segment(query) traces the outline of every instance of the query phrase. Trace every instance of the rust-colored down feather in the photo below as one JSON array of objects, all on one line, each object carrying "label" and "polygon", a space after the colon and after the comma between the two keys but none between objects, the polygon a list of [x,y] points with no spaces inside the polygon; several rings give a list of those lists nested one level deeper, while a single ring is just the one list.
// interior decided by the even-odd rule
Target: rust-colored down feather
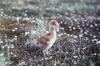
[{"label": "rust-colored down feather", "polygon": [[43,49],[44,49],[48,46],[48,42],[49,42],[52,35],[52,33],[50,32],[44,35],[40,38],[39,37],[38,46]]}]

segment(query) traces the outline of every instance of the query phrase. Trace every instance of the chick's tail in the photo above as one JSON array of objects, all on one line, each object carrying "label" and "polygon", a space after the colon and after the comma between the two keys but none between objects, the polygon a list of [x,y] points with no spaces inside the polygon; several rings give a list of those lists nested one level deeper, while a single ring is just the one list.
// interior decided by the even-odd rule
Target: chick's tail
[{"label": "chick's tail", "polygon": [[39,50],[40,49],[37,44],[37,41],[35,40],[27,40],[27,42],[25,44],[25,50],[29,52],[34,52],[35,50],[35,52]]}]

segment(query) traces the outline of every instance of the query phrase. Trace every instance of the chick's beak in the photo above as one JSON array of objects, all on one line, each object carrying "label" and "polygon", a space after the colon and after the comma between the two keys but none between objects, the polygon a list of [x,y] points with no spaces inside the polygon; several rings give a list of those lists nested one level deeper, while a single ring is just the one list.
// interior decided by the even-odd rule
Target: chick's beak
[{"label": "chick's beak", "polygon": [[56,26],[59,26],[59,23],[57,21]]}]

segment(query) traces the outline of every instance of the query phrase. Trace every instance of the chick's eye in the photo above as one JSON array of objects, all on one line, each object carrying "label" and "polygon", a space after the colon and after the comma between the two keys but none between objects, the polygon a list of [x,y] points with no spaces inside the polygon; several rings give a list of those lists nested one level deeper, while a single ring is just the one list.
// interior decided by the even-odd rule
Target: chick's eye
[{"label": "chick's eye", "polygon": [[56,23],[53,25],[58,25]]},{"label": "chick's eye", "polygon": [[52,22],[52,25],[56,25],[56,23],[54,22]]}]

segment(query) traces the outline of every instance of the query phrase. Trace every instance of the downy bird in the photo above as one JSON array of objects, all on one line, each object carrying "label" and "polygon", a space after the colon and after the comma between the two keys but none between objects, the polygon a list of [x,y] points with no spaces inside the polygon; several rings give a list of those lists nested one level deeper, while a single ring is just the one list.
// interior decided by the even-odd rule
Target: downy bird
[{"label": "downy bird", "polygon": [[31,42],[33,45],[31,48],[31,50],[35,51],[34,50],[36,51],[37,48],[41,49],[44,53],[46,52],[47,54],[49,48],[50,49],[53,45],[55,42],[57,38],[57,34],[56,29],[58,28],[59,24],[56,20],[51,20],[49,24],[50,24],[50,28],[48,32],[49,33],[46,33],[39,38],[38,40],[37,38],[37,43],[35,44]]}]

